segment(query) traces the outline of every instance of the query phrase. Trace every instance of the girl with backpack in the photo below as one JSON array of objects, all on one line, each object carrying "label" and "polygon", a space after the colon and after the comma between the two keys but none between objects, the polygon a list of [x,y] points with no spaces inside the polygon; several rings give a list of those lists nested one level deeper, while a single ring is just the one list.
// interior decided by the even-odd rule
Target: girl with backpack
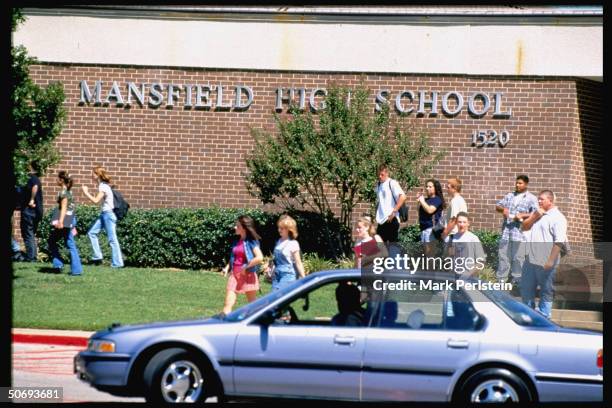
[{"label": "girl with backpack", "polygon": [[98,192],[96,196],[90,194],[87,186],[83,185],[82,189],[86,197],[95,204],[100,204],[101,208],[100,215],[89,229],[88,234],[92,247],[93,253],[92,262],[98,265],[102,263],[103,256],[98,241],[98,236],[102,229],[105,230],[112,253],[111,260],[111,267],[115,268],[119,268],[124,266],[120,245],[116,233],[116,229],[117,217],[114,212],[114,199],[111,187],[111,177],[103,167],[98,166],[93,169],[93,179],[98,185]]}]

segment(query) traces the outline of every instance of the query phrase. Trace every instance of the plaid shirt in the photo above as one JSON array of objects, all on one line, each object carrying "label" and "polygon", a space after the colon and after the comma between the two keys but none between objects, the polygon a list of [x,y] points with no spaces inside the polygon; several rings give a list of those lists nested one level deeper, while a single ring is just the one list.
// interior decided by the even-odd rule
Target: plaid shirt
[{"label": "plaid shirt", "polygon": [[[497,202],[497,206],[509,209],[509,214],[528,213],[532,213],[538,209],[537,197],[528,191],[523,194],[522,199],[519,199],[517,203],[513,205],[514,199],[519,193],[515,192],[508,193],[504,198]],[[524,235],[520,228],[521,224],[520,222],[516,221],[509,222],[505,217],[502,223],[502,230],[501,241],[525,241]]]}]

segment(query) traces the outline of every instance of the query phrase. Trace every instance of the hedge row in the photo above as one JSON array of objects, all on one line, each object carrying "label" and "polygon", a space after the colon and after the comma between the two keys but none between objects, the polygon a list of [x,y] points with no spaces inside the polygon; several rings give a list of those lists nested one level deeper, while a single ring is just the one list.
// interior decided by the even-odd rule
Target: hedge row
[{"label": "hedge row", "polygon": [[[187,269],[200,269],[220,267],[227,261],[232,241],[235,237],[233,228],[236,218],[243,214],[251,216],[258,223],[258,230],[262,238],[262,252],[270,254],[278,236],[276,222],[280,214],[267,212],[257,209],[234,209],[213,207],[205,209],[133,209],[117,226],[117,232],[126,265],[148,267],[173,267]],[[316,213],[301,211],[289,211],[290,215],[297,220],[300,245],[303,253],[311,253],[325,259],[336,259],[346,255],[352,256],[349,245],[351,234],[335,218],[326,218]],[[93,257],[87,231],[99,215],[99,208],[92,206],[78,206],[76,212],[78,233],[76,240],[83,262]],[[488,255],[487,263],[495,269],[497,263],[497,245],[499,234],[491,231],[475,231],[481,240]],[[420,230],[417,224],[400,229],[400,244],[410,252],[419,251]],[[53,211],[49,210],[40,224],[37,234],[41,251],[48,254],[47,239],[51,230],[50,218]],[[104,231],[98,236],[105,259],[110,259],[110,249]],[[68,252],[62,248],[64,256]]]},{"label": "hedge row", "polygon": [[[189,269],[211,268],[223,266],[228,257],[232,241],[235,237],[233,227],[237,217],[244,214],[252,217],[258,223],[258,231],[262,237],[262,249],[265,254],[271,252],[278,236],[276,223],[280,214],[269,213],[256,209],[233,209],[213,207],[205,209],[133,209],[117,226],[117,233],[126,265],[149,267],[173,267]],[[350,239],[350,233],[344,230],[339,222],[334,219],[327,219],[317,214],[308,212],[293,211],[288,213],[298,222],[299,240],[303,252],[315,253],[324,258],[337,258],[344,252],[346,244]],[[91,259],[92,253],[87,231],[99,215],[99,207],[89,206],[78,206],[76,210],[78,236],[76,242],[83,260]],[[47,211],[37,233],[41,251],[48,254],[47,240],[51,230],[51,211]],[[105,233],[99,235],[102,252],[107,258],[111,256]],[[67,256],[67,251],[63,248],[63,254]]]}]

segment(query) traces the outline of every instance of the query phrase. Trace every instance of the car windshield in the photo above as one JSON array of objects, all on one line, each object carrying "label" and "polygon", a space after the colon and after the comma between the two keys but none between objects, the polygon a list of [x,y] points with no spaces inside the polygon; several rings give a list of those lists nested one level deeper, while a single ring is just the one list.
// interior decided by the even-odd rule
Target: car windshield
[{"label": "car windshield", "polygon": [[505,292],[492,290],[482,290],[481,292],[503,310],[513,321],[522,326],[533,327],[555,327],[555,325],[541,314],[523,303],[515,299]]},{"label": "car windshield", "polygon": [[224,321],[235,322],[241,321],[256,313],[266,307],[293,290],[297,287],[303,285],[316,277],[316,274],[312,274],[302,279],[300,279],[278,290],[272,292],[236,310],[225,316]]}]

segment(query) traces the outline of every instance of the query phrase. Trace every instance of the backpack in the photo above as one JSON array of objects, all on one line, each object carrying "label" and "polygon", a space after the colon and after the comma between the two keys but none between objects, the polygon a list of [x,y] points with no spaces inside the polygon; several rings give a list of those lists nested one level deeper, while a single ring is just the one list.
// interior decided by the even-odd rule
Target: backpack
[{"label": "backpack", "polygon": [[128,202],[124,198],[122,194],[116,189],[112,188],[113,197],[114,203],[114,207],[113,211],[116,216],[118,221],[123,219],[126,215],[130,206]]}]

